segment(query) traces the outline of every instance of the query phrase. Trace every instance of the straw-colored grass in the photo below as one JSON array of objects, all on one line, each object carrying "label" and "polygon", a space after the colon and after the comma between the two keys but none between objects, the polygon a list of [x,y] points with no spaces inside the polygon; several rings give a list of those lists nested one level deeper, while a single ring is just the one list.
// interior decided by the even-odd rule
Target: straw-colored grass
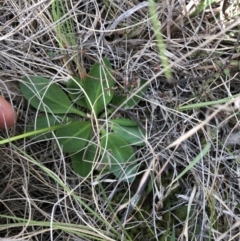
[{"label": "straw-colored grass", "polygon": [[[0,86],[1,94],[14,105],[18,112],[18,122],[12,130],[1,131],[0,150],[0,240],[8,241],[33,240],[127,240],[239,240],[240,188],[240,174],[239,81],[240,4],[238,0],[228,1],[207,0],[197,1],[152,1],[83,0],[21,1],[5,0],[0,2]],[[82,178],[73,172],[69,156],[64,155],[53,140],[38,142],[23,137],[28,123],[39,115],[39,110],[32,109],[21,95],[18,85],[23,77],[33,75],[46,77],[65,88],[66,81],[72,76],[84,77],[92,65],[104,57],[108,58],[114,69],[114,75],[118,90],[124,90],[130,85],[134,86],[139,78],[147,79],[148,91],[137,107],[128,111],[146,128],[145,147],[136,149],[138,172],[138,176],[132,185],[116,180],[114,176],[95,169],[90,178]],[[149,175],[146,190],[124,222],[120,222],[139,185],[141,178],[147,171]],[[126,115],[122,112],[115,111],[119,115]]]}]

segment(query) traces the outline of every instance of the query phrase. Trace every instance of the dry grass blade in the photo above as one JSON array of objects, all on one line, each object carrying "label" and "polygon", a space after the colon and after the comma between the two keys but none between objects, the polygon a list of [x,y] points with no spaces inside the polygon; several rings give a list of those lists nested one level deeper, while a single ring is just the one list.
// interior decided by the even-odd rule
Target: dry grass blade
[{"label": "dry grass blade", "polygon": [[[0,159],[0,239],[5,241],[16,240],[119,240],[123,241],[138,240],[171,240],[175,239],[202,240],[239,240],[240,189],[239,100],[240,83],[239,67],[240,11],[238,1],[203,0],[199,1],[155,1],[154,16],[149,12],[149,6],[153,1],[84,0],[20,1],[6,0],[0,2],[0,92],[18,111],[18,121],[16,126],[10,130],[1,132]],[[124,104],[115,110],[109,119],[133,116],[147,132],[143,138],[147,145],[135,148],[138,176],[133,184],[116,180],[115,176],[105,172],[99,156],[94,161],[96,168],[87,179],[73,173],[69,154],[64,154],[52,139],[42,142],[22,138],[27,129],[27,125],[39,115],[44,113],[29,106],[20,93],[18,84],[25,76],[41,76],[49,79],[66,91],[66,83],[69,78],[75,76],[83,78],[95,62],[100,62],[106,57],[114,68],[113,74],[116,84],[113,91],[120,95],[136,95],[139,91],[139,80],[144,79],[149,89],[138,105],[126,112],[120,111]],[[120,220],[124,214],[122,209],[135,198],[137,194],[140,199],[123,226]],[[99,125],[91,142],[100,143]],[[160,36],[163,40],[165,48],[160,44],[156,36]],[[166,69],[170,71],[171,79],[166,78]],[[105,106],[105,113],[110,106]],[[167,66],[163,65],[165,57]],[[93,117],[92,124],[97,121]],[[27,155],[21,155],[20,150]],[[218,107],[211,104],[218,103]]]}]

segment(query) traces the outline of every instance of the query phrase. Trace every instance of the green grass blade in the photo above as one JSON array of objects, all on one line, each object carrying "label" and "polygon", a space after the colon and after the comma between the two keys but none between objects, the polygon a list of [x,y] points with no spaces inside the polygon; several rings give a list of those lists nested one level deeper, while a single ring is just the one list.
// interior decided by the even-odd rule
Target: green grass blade
[{"label": "green grass blade", "polygon": [[[37,119],[30,122],[27,127],[27,133],[51,127],[58,125],[63,125],[68,123],[74,120],[64,115],[54,116],[50,114],[45,114],[47,115],[41,115],[37,117]],[[44,133],[40,133],[42,134],[40,135],[29,136],[30,139],[33,139],[39,141],[47,140],[53,138],[53,133],[48,131],[49,132]]]},{"label": "green grass blade", "polygon": [[0,229],[2,230],[17,227],[24,227],[30,225],[30,226],[41,227],[47,227],[52,229],[53,230],[60,230],[64,231],[68,233],[74,234],[80,237],[86,237],[90,238],[94,240],[99,240],[103,241],[107,240],[112,241],[116,240],[111,238],[115,236],[106,231],[94,228],[94,230],[90,227],[83,225],[77,224],[79,225],[69,223],[55,222],[38,221],[21,218],[17,217],[0,214],[0,217],[3,219],[13,220],[15,222],[4,224],[0,224]]},{"label": "green grass blade", "polygon": [[202,158],[204,156],[207,154],[211,147],[211,143],[207,143],[207,144],[199,155],[197,155],[197,157],[182,171],[171,183],[171,185],[178,180],[186,173],[192,168],[193,168],[193,166],[197,164]]},{"label": "green grass blade", "polygon": [[168,60],[166,54],[166,48],[164,43],[163,38],[160,32],[161,28],[161,25],[158,18],[156,8],[157,10],[154,0],[149,0],[149,9],[150,15],[152,19],[153,29],[156,36],[158,50],[160,55],[160,57],[163,67],[164,72],[167,79],[171,79],[172,77],[172,76],[168,62]]}]

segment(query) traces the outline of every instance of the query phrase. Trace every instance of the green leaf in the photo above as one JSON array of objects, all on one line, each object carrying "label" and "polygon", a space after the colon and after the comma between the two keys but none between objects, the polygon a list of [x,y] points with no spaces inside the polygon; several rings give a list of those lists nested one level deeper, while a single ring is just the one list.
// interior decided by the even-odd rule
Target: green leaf
[{"label": "green leaf", "polygon": [[[43,115],[38,117],[37,118],[37,119],[30,122],[27,127],[27,132],[29,132],[42,129],[44,128],[51,127],[57,125],[65,124],[71,121],[73,119],[63,115],[56,116],[50,115]],[[49,132],[47,132],[40,135],[31,136],[28,138],[33,139],[39,141],[50,139],[53,137],[53,132],[51,131]]]},{"label": "green leaf", "polygon": [[108,169],[118,178],[123,178],[128,182],[133,182],[135,178],[135,174],[137,173],[137,168],[136,163],[131,163],[136,160],[135,159],[135,152],[133,148],[121,137],[115,134],[108,134],[110,135],[105,135],[101,140],[101,144],[102,150],[101,150],[103,157],[103,162],[110,166],[109,167]]},{"label": "green leaf", "polygon": [[[89,110],[93,111],[97,115],[102,111],[103,111],[105,107],[112,99],[114,94],[113,89],[112,89],[115,83],[115,82],[112,75],[112,68],[110,62],[106,59],[104,58],[102,64],[96,63],[93,65],[89,73],[88,72],[88,77],[85,78],[83,86],[86,93],[85,100]],[[91,106],[91,104],[93,106],[93,110]]]},{"label": "green leaf", "polygon": [[[115,94],[111,102],[112,104],[116,106],[120,106],[124,101],[130,97],[131,97],[124,105],[123,107],[126,109],[128,109],[132,108],[136,105],[138,104],[138,103],[144,95],[146,93],[148,86],[144,86],[143,89],[136,94],[133,93],[136,92],[136,88],[132,90],[131,88],[127,89],[128,94],[124,93],[121,95],[119,95]],[[145,80],[141,80],[140,86],[139,87],[143,86],[146,82]],[[131,98],[132,93],[133,95]]]},{"label": "green leaf", "polygon": [[63,128],[57,130],[56,133],[57,138],[58,136],[58,141],[60,145],[63,149],[62,149],[64,153],[69,152],[67,153],[71,153],[79,151],[83,149],[86,145],[90,137],[92,130],[91,122],[87,121],[75,121],[68,124],[70,125],[63,126]]},{"label": "green leaf", "polygon": [[84,177],[88,176],[92,170],[93,162],[95,161],[95,157],[97,149],[95,145],[89,145],[89,146],[84,149],[86,150],[83,150],[71,156],[73,170],[81,176]]},{"label": "green leaf", "polygon": [[145,131],[139,127],[137,126],[122,126],[113,123],[110,127],[114,132],[116,134],[119,136],[120,136],[130,144],[133,145],[140,146],[144,146],[145,144],[144,140],[143,140],[145,133]]},{"label": "green leaf", "polygon": [[118,118],[120,119],[112,119],[111,122],[112,123],[123,126],[136,126],[138,125],[137,122],[134,121],[130,119],[122,118]]},{"label": "green leaf", "polygon": [[24,77],[22,82],[20,82],[20,87],[21,91],[24,96],[30,103],[33,107],[37,109],[45,112],[58,114],[73,113],[77,114],[80,112],[76,108],[71,106],[71,103],[68,97],[64,92],[58,85],[53,83],[48,79],[42,77],[34,76],[29,77]]},{"label": "green leaf", "polygon": [[74,103],[78,104],[78,105],[83,107],[88,108],[88,107],[85,100],[83,90],[82,92],[81,87],[84,88],[83,83],[85,82],[77,77],[72,77],[74,78],[69,79],[67,83],[67,88],[69,93],[70,99],[74,101]]}]

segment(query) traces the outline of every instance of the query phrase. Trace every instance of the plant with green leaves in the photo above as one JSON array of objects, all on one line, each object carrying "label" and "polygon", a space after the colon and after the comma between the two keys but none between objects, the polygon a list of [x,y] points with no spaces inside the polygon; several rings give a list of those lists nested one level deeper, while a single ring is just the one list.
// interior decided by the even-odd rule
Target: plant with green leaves
[{"label": "plant with green leaves", "polygon": [[140,84],[141,90],[137,94],[128,89],[129,95],[118,95],[115,90],[115,81],[113,77],[113,71],[110,62],[104,58],[101,63],[95,63],[90,70],[87,76],[83,80],[75,77],[69,79],[65,90],[56,83],[53,83],[48,79],[36,76],[24,77],[20,85],[21,92],[33,107],[42,112],[35,120],[29,123],[27,131],[34,133],[31,137],[38,141],[55,139],[62,152],[70,154],[74,171],[84,177],[86,177],[101,163],[105,170],[109,171],[117,177],[129,182],[133,181],[137,171],[136,159],[134,146],[144,146],[143,138],[145,134],[143,130],[136,121],[126,118],[116,118],[114,113],[117,109],[114,107],[120,107],[126,110],[135,106],[144,94],[147,88],[143,79]]}]

